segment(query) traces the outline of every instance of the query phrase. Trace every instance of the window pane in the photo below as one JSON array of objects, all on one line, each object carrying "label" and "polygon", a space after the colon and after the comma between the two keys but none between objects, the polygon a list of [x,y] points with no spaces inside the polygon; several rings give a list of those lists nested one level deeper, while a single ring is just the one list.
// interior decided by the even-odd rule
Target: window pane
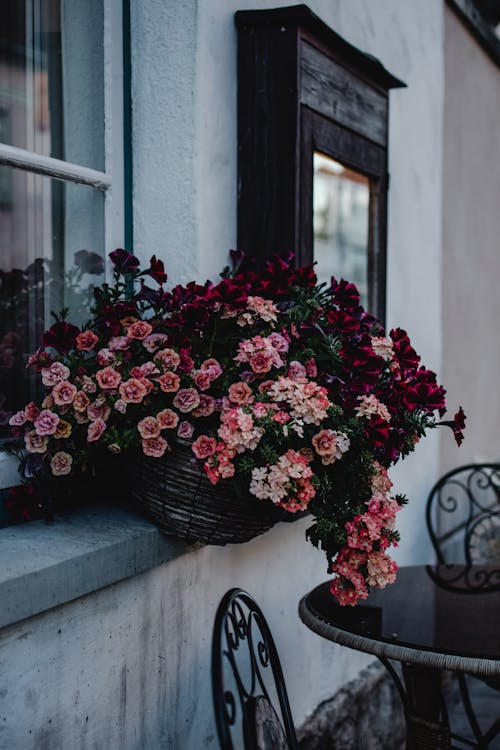
[{"label": "window pane", "polygon": [[368,178],[319,153],[315,153],[313,165],[314,169],[313,189],[314,239],[314,260],[317,261],[316,270],[319,281],[329,283],[332,276],[338,279],[343,278],[355,283],[360,291],[362,305],[367,306],[368,280],[369,183]]},{"label": "window pane", "polygon": [[0,0],[0,142],[97,169],[104,170],[103,0]]},{"label": "window pane", "polygon": [[102,192],[85,186],[61,182],[27,172],[0,167],[0,314],[0,434],[6,434],[5,425],[9,415],[36,395],[35,379],[25,369],[27,358],[39,345],[42,333],[51,323],[51,310],[58,312],[65,306],[70,308],[72,322],[82,323],[88,318],[91,286],[103,282],[104,263],[102,253],[104,242],[104,196]]}]

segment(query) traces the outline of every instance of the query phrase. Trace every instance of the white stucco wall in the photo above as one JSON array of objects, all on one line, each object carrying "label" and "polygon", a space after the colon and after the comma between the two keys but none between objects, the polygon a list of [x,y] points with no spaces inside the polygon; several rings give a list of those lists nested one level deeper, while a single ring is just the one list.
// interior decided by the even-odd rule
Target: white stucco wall
[{"label": "white stucco wall", "polygon": [[[324,556],[304,541],[307,520],[279,527],[247,545],[192,551],[150,572],[108,588],[4,631],[0,640],[2,673],[23,675],[12,686],[8,704],[24,715],[27,729],[19,743],[21,726],[5,720],[2,731],[9,748],[108,748],[112,750],[165,747],[177,750],[217,746],[210,690],[209,657],[211,631],[217,602],[231,585],[249,589],[264,609],[279,647],[297,725],[324,699],[329,697],[367,662],[367,658],[323,641],[300,624],[296,612],[300,596],[326,577]],[[154,253],[165,259],[172,283],[216,276],[236,241],[236,35],[233,18],[236,9],[275,7],[273,0],[144,0],[132,3],[132,72],[134,203],[134,250],[145,259]],[[443,92],[443,6],[440,0],[403,0],[310,0],[309,7],[347,40],[379,58],[389,71],[406,82],[409,88],[391,92],[388,272],[388,324],[406,327],[427,366],[441,371],[441,196]],[[396,557],[403,563],[430,561],[431,556],[423,528],[424,498],[438,471],[438,441],[434,435],[394,472],[398,487],[413,499],[400,522],[403,540]],[[51,691],[40,689],[41,684],[51,684]]]},{"label": "white stucco wall", "polygon": [[494,387],[500,367],[500,347],[498,343],[498,321],[500,317],[500,297],[498,290],[500,263],[499,255],[500,215],[498,208],[500,192],[500,129],[498,123],[500,108],[500,70],[475,42],[461,22],[450,10],[445,15],[446,47],[445,64],[446,86],[444,125],[443,220],[443,369],[451,399],[462,404],[467,416],[465,439],[458,455],[443,438],[442,469],[447,470],[459,464],[475,461],[500,459],[500,404]]}]

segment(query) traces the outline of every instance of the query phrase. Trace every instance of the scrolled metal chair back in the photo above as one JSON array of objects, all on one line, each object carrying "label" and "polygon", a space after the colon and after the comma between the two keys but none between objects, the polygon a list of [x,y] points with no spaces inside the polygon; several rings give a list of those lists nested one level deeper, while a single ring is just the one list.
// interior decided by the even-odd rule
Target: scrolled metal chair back
[{"label": "scrolled metal chair back", "polygon": [[212,644],[212,681],[215,715],[221,750],[297,750],[297,741],[292,719],[283,675],[276,647],[268,625],[261,610],[251,596],[241,589],[232,589],[226,593],[219,605],[215,619]]},{"label": "scrolled metal chair back", "polygon": [[466,464],[445,474],[433,487],[428,498],[426,508],[426,521],[429,534],[436,553],[438,563],[493,564],[500,564],[500,463]]}]

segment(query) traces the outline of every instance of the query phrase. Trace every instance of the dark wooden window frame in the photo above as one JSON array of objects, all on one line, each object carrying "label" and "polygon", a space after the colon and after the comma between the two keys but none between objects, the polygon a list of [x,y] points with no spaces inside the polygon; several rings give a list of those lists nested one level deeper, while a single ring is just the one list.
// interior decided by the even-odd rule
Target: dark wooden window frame
[{"label": "dark wooden window frame", "polygon": [[405,85],[384,69],[380,62],[355,48],[334,32],[304,5],[264,11],[240,11],[235,14],[238,33],[238,247],[254,256],[260,266],[275,253],[294,252],[298,265],[313,262],[312,192],[313,188],[313,154],[318,151],[367,176],[370,182],[369,251],[368,259],[369,293],[368,308],[383,320],[385,315],[388,119],[388,89]]}]

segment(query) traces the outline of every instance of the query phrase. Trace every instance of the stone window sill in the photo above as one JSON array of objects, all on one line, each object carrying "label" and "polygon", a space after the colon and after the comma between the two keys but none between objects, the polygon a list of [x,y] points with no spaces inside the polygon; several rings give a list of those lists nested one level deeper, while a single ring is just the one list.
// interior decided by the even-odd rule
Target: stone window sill
[{"label": "stone window sill", "polygon": [[52,522],[39,521],[0,529],[0,629],[124,579],[138,574],[177,557],[194,548],[182,541],[162,535],[156,527],[143,518],[126,510],[110,507],[100,507],[61,516]]}]

